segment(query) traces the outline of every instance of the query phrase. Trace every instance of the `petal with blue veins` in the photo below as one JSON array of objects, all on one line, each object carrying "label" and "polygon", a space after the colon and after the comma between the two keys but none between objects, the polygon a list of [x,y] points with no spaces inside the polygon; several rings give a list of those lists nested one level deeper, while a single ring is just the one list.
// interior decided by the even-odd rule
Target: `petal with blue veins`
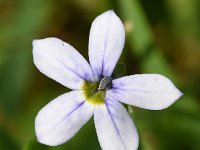
[{"label": "petal with blue veins", "polygon": [[106,76],[106,77],[111,76],[113,71],[120,56],[122,52],[123,46],[124,48],[125,34],[124,27],[121,21],[117,15],[111,10],[102,14],[96,18],[93,22],[90,30],[89,43],[89,57],[90,63],[94,73],[99,77]]},{"label": "petal with blue veins", "polygon": [[139,140],[136,128],[132,120],[123,106],[117,101],[107,98],[105,104],[101,105],[97,105],[95,108],[94,116],[95,126],[98,138],[100,145],[103,150],[135,150],[137,149]]},{"label": "petal with blue veins", "polygon": [[164,109],[168,107],[182,96],[182,94],[169,79],[161,75],[157,74],[139,74],[137,75],[126,76],[113,80],[112,82],[112,86],[113,88],[107,92],[107,96],[108,95],[117,100],[127,104],[147,109],[154,110],[159,110]]},{"label": "petal with blue veins", "polygon": [[79,130],[92,116],[94,111],[94,107],[86,101],[84,97],[83,92],[78,90],[79,91],[72,91],[68,93],[62,95],[58,97],[52,101],[39,111],[38,115],[36,116],[35,123],[35,129],[37,138],[39,142],[47,145],[54,146],[62,144],[67,141],[75,135]]},{"label": "petal with blue veins", "polygon": [[84,80],[90,81],[94,81],[96,79],[95,78],[90,67],[88,63],[80,53],[74,48],[68,44],[59,39],[55,38],[46,38],[44,39],[38,40],[34,40],[33,43],[33,59],[36,66],[42,73],[58,82],[63,85],[69,88],[74,89],[81,89],[84,82]]}]

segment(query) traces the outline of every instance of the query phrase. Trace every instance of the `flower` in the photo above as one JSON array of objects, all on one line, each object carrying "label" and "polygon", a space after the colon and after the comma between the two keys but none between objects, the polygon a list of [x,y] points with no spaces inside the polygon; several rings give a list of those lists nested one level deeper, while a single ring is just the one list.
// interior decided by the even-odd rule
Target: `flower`
[{"label": "flower", "polygon": [[176,101],[182,94],[173,84],[170,80],[163,76],[158,74],[139,74],[127,76],[115,79],[112,78],[112,73],[121,54],[124,45],[125,37],[124,27],[121,21],[112,10],[110,10],[100,15],[93,21],[90,32],[89,41],[89,59],[90,65],[78,51],[68,44],[56,38],[47,38],[33,41],[33,59],[36,66],[42,73],[67,87],[73,90],[56,98],[40,110],[35,120],[35,129],[37,138],[39,142],[47,145],[54,146],[61,144],[71,139],[88,120],[94,115],[95,126],[99,142],[102,149],[107,150],[132,150],[137,149],[139,140],[136,128],[132,120],[123,106],[120,102],[151,110],[158,110],[166,108]]}]

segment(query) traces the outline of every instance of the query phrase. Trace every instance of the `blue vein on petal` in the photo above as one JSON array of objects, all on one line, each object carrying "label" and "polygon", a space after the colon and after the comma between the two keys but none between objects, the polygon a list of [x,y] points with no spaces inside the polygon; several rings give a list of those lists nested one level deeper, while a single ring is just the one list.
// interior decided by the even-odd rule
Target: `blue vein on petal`
[{"label": "blue vein on petal", "polygon": [[157,91],[153,92],[155,91],[146,91],[131,89],[126,89],[115,87],[112,88],[113,93],[120,93],[120,89],[122,91],[132,92],[139,93],[150,94],[148,93],[155,94],[159,93],[164,94],[170,94],[166,92]]},{"label": "blue vein on petal", "polygon": [[[107,54],[108,58],[107,56],[105,61],[105,57],[103,61],[105,62],[102,64],[107,64],[107,62],[108,62],[111,55],[112,55],[112,51],[111,50],[110,54]],[[108,74],[109,72],[107,69],[106,71],[104,67],[104,70],[103,70],[105,74]],[[118,43],[115,43],[114,48],[112,49],[116,49]],[[119,59],[119,58],[118,57],[118,59]],[[116,61],[116,63],[117,63],[117,62]],[[116,64],[115,63],[115,65],[116,65]],[[114,68],[113,67],[113,69],[114,69]]]},{"label": "blue vein on petal", "polygon": [[77,73],[77,72],[66,65],[65,66],[65,62],[64,64],[61,60],[57,59],[58,61],[59,63],[60,61],[60,65],[61,64],[67,68],[69,70],[79,77],[85,80],[86,80],[85,77],[84,77]]},{"label": "blue vein on petal", "polygon": [[[106,107],[107,109],[112,122],[113,122],[113,124],[118,136],[119,136],[120,139],[124,148],[125,150],[126,148],[126,147],[122,138],[120,134],[120,132],[117,126],[112,114],[109,108],[109,106],[113,107],[113,105],[108,103],[109,102],[104,103],[106,104]],[[112,101],[111,99],[110,101]]]},{"label": "blue vein on petal", "polygon": [[75,106],[70,112],[65,115],[65,117],[64,117],[58,122],[45,132],[47,133],[52,130],[54,129],[52,128],[54,128],[60,124],[62,124],[60,123],[67,119],[70,115],[83,105],[85,102],[86,101],[83,101],[79,103],[75,105]]},{"label": "blue vein on petal", "polygon": [[104,75],[104,67],[105,63],[104,65],[105,52],[107,47],[108,35],[109,30],[110,26],[109,27],[110,19],[110,18],[112,14],[110,12],[110,16],[109,16],[107,24],[108,24],[107,28],[106,29],[106,38],[104,44],[103,54],[102,63],[102,68],[100,69],[102,69],[100,74],[102,75],[100,76]]},{"label": "blue vein on petal", "polygon": [[83,101],[78,104],[76,106],[73,110],[72,108],[72,111],[67,114],[63,120],[67,119],[72,113],[82,106],[85,102],[86,101]]}]

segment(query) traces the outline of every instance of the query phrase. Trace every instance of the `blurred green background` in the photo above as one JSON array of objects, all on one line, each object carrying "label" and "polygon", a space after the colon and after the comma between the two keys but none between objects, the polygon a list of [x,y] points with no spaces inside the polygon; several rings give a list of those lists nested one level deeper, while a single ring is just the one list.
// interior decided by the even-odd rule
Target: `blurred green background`
[{"label": "blurred green background", "polygon": [[139,150],[167,150],[171,149],[182,150],[200,150],[200,34],[200,0],[100,0],[0,0],[0,150],[100,150],[95,131],[93,120],[86,124],[75,137],[63,145],[55,147],[51,147],[40,144],[36,141],[34,130],[34,120],[39,110],[51,100],[69,90],[39,72],[33,64],[32,55],[32,40],[35,39],[49,37],[57,37],[71,44],[87,58],[87,48],[90,25],[96,16],[110,9],[114,10],[124,23],[126,30],[126,40],[125,47],[120,62],[126,63],[127,74],[146,73],[160,73],[171,79],[175,84],[185,95],[169,108],[161,111],[153,111],[136,108],[130,114],[133,118],[138,130],[140,138]]}]

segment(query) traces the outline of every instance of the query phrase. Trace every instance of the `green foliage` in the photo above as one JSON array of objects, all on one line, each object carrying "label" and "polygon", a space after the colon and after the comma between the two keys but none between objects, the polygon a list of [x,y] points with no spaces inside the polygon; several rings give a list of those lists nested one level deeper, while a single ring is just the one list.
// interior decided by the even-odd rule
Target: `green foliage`
[{"label": "green foliage", "polygon": [[4,130],[0,128],[0,149],[3,150],[12,150],[10,149],[19,150],[20,149],[19,145],[14,141],[12,135],[10,135],[4,131]]},{"label": "green foliage", "polygon": [[111,78],[118,78],[123,76],[126,75],[126,65],[122,63],[118,63],[120,64],[117,64],[113,72],[113,76],[112,74],[113,77]]}]

